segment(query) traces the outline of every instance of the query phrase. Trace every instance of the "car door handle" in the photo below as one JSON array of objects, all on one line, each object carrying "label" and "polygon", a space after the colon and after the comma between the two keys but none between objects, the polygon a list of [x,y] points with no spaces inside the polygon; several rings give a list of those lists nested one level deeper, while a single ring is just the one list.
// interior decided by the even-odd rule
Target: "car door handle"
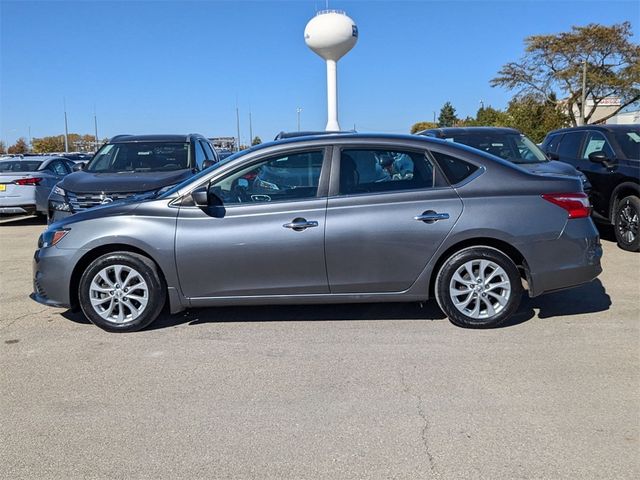
[{"label": "car door handle", "polygon": [[431,224],[439,220],[444,220],[449,219],[449,213],[438,213],[432,210],[424,211],[421,215],[414,216],[414,220],[421,221]]},{"label": "car door handle", "polygon": [[284,224],[283,227],[291,229],[295,231],[302,231],[307,228],[316,227],[319,225],[317,221],[308,221],[303,218],[295,218],[292,222]]}]

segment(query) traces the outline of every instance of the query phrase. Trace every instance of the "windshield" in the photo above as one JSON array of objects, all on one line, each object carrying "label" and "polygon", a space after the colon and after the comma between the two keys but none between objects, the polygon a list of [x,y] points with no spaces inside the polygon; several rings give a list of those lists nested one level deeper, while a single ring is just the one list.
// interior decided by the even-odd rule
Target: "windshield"
[{"label": "windshield", "polygon": [[0,171],[5,172],[28,172],[37,171],[42,163],[41,161],[17,161],[4,161],[0,162]]},{"label": "windshield", "polygon": [[464,133],[462,134],[453,136],[450,140],[478,149],[517,164],[539,163],[549,161],[540,148],[524,135],[516,133]]},{"label": "windshield", "polygon": [[168,190],[159,192],[158,194],[159,198],[167,198],[172,196],[176,192],[180,190],[192,182],[197,183],[201,177],[207,175],[214,170],[256,149],[254,146],[253,148],[237,152],[229,156],[209,167],[192,176]]},{"label": "windshield", "polygon": [[616,131],[615,134],[616,139],[626,158],[631,159],[640,159],[640,128],[636,129],[631,129],[627,131]]},{"label": "windshield", "polygon": [[88,172],[104,173],[149,172],[169,171],[189,169],[189,143],[156,143],[131,143],[117,143],[105,145],[94,157],[84,170]]}]

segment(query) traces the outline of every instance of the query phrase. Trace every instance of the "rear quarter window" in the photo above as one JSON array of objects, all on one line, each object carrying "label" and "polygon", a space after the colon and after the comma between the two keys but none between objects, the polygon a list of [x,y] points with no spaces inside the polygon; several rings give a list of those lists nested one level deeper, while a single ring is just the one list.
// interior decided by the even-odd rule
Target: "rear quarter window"
[{"label": "rear quarter window", "polygon": [[452,156],[438,152],[431,152],[450,184],[454,185],[460,183],[466,179],[479,169],[477,166],[453,156]]}]

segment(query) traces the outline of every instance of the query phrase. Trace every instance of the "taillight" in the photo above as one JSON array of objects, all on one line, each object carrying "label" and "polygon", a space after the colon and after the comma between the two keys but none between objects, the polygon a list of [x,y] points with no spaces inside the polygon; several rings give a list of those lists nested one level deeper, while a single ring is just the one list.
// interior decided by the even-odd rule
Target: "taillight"
[{"label": "taillight", "polygon": [[42,178],[34,177],[30,178],[27,178],[15,180],[16,181],[12,182],[18,185],[30,185],[34,186],[39,185],[42,180]]},{"label": "taillight", "polygon": [[589,200],[587,195],[583,193],[555,193],[551,194],[543,194],[542,198],[564,209],[568,212],[568,219],[581,218],[585,218],[589,216],[591,211]]}]

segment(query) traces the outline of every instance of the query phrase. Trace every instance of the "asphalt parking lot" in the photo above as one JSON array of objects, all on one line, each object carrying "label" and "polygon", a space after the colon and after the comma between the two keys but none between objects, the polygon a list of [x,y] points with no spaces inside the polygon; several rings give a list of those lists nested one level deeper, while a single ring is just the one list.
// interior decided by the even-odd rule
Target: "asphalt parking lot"
[{"label": "asphalt parking lot", "polygon": [[621,251],[609,240],[604,240],[604,271],[599,280],[580,288],[524,301],[514,322],[504,328],[480,331],[459,329],[448,322],[433,303],[329,306],[225,308],[196,310],[160,320],[148,330],[131,334],[108,334],[85,322],[79,314],[40,306],[27,298],[31,290],[31,260],[42,225],[28,219],[0,224],[0,478],[278,478],[418,478],[485,479],[636,478],[640,477],[640,256]]}]

